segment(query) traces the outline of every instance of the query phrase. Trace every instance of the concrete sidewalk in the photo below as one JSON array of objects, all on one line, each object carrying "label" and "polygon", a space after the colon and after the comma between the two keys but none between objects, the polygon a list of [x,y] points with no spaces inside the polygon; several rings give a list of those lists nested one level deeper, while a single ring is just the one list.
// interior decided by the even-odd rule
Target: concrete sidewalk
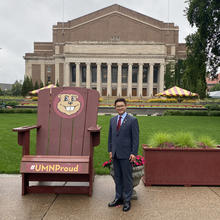
[{"label": "concrete sidewalk", "polygon": [[19,219],[23,220],[36,219],[52,220],[59,219],[76,219],[85,220],[96,219],[107,220],[113,219],[115,220],[119,219],[164,220],[220,220],[220,187],[149,187],[145,187],[142,182],[135,188],[138,195],[138,200],[132,201],[132,206],[130,211],[125,213],[122,211],[122,207],[110,208],[107,205],[109,201],[113,200],[114,196],[114,184],[111,176],[95,176],[94,191],[92,198],[85,195],[68,195],[62,194],[58,195],[52,194],[29,194],[21,197],[21,175],[0,175],[0,219],[8,220],[13,219]]}]

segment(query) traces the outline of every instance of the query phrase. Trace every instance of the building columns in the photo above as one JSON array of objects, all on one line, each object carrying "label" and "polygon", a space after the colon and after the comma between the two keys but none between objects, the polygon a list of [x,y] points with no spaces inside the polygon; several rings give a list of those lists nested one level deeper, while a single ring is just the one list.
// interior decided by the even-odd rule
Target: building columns
[{"label": "building columns", "polygon": [[97,67],[97,91],[98,91],[100,95],[102,95],[101,92],[101,63],[96,63]]},{"label": "building columns", "polygon": [[80,87],[80,63],[78,62],[75,63],[76,67],[76,87]]},{"label": "building columns", "polygon": [[[112,96],[112,85],[117,86],[117,95],[118,97],[122,96],[122,69],[123,61],[118,63],[117,62],[118,70],[118,76],[117,83],[112,84],[112,62],[107,63],[107,83],[102,84],[101,71],[101,65],[102,61],[96,63],[97,69],[96,67],[97,80],[96,84],[91,82],[92,78],[91,67],[91,63],[89,62],[86,63],[86,88],[90,88],[95,85],[97,90],[102,96],[102,86],[107,87],[107,96]],[[143,94],[143,73],[144,61],[137,64],[139,65],[138,69],[138,74],[137,85],[136,82],[133,86],[137,87],[137,96],[142,98]],[[147,97],[153,97],[153,91],[154,85],[153,81],[154,73],[154,67],[155,63],[149,63],[148,77],[147,86]],[[158,76],[158,80],[157,84],[158,92],[162,92],[164,89],[164,85],[165,63],[161,61]],[[71,71],[71,66],[69,62],[64,63],[64,73],[63,86],[70,86],[71,82],[70,83],[71,77],[70,78]],[[133,63],[128,63],[128,67],[127,88],[127,96],[132,98],[132,71]],[[80,67],[80,62],[75,62],[76,68],[76,81],[75,86],[80,88],[81,84]],[[58,61],[55,65],[55,83],[59,82],[60,78],[59,73],[59,68],[60,64]],[[45,64],[41,64],[41,79],[45,85]],[[107,61],[103,61],[103,63]]]},{"label": "building columns", "polygon": [[57,61],[55,64],[55,85],[56,85],[58,81],[59,84],[59,64]]},{"label": "building columns", "polygon": [[86,63],[86,88],[90,88],[91,86],[91,76],[90,63]]},{"label": "building columns", "polygon": [[45,76],[45,64],[41,64],[41,79],[43,83],[43,85],[46,85]]},{"label": "building columns", "polygon": [[159,82],[159,92],[165,91],[164,90],[164,80],[165,68],[165,64],[164,63],[160,63],[160,67]]},{"label": "building columns", "polygon": [[70,86],[70,64],[68,61],[66,64],[65,62],[64,69],[64,82],[63,86],[66,87]]},{"label": "building columns", "polygon": [[151,63],[149,64],[150,68],[148,76],[148,92],[147,96],[151,96],[149,97],[153,96],[153,73],[154,65],[155,64]]},{"label": "building columns", "polygon": [[142,97],[143,82],[143,63],[139,63],[139,67],[138,80],[138,91],[137,96]]},{"label": "building columns", "polygon": [[131,97],[132,95],[132,63],[129,63],[128,66],[128,85],[127,96]]},{"label": "building columns", "polygon": [[122,94],[122,63],[118,63],[118,75],[117,90],[117,96],[119,96],[119,98]]},{"label": "building columns", "polygon": [[107,96],[111,96],[112,94],[111,79],[111,63],[108,63],[107,66]]}]

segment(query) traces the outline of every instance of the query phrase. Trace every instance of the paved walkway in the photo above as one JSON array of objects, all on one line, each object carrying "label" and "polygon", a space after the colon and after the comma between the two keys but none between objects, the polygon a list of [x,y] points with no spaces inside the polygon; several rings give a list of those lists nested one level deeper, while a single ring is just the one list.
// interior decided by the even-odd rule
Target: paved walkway
[{"label": "paved walkway", "polygon": [[138,195],[138,200],[132,201],[132,207],[130,211],[126,213],[122,212],[122,207],[118,208],[111,208],[107,207],[107,203],[113,199],[114,189],[113,179],[109,176],[96,176],[95,179],[93,196],[89,197],[85,195],[68,195],[62,194],[58,195],[52,194],[29,194],[21,197],[21,179],[20,175],[0,175],[0,219],[8,220],[13,219],[25,220],[34,219],[53,220],[60,219],[64,220],[68,219],[93,220],[129,219],[154,220],[220,220],[220,187],[149,187],[145,187],[142,182],[136,188]]}]

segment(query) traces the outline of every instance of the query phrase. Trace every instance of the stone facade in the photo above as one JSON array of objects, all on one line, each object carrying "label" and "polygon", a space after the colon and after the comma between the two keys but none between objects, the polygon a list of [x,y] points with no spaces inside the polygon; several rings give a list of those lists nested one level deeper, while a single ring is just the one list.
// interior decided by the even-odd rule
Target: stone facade
[{"label": "stone facade", "polygon": [[166,62],[174,62],[178,59],[184,59],[186,56],[186,51],[185,44],[178,43],[178,38],[179,28],[172,23],[165,23],[118,5],[113,5],[108,7],[73,20],[63,23],[59,22],[53,26],[53,42],[34,42],[34,52],[25,54],[26,75],[31,76],[33,81],[42,81],[45,85],[48,81],[54,84],[58,82],[60,86],[73,86],[90,88],[98,90],[101,96],[151,96],[158,92],[162,91],[164,87],[164,75]]}]

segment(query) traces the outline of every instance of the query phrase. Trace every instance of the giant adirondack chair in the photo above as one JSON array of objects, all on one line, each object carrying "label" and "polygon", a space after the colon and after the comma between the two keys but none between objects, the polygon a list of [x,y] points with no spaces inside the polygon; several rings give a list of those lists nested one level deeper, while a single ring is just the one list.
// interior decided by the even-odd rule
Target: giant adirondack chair
[{"label": "giant adirondack chair", "polygon": [[[94,174],[93,165],[93,147],[100,144],[100,127],[96,126],[98,107],[98,101],[99,95],[97,91],[84,88],[65,87],[59,88],[46,89],[39,92],[38,97],[38,116],[37,125],[15,128],[12,130],[18,132],[18,144],[22,146],[23,150],[20,171],[22,175],[22,195],[29,193],[71,193],[92,195]],[[37,129],[36,136],[36,155],[30,155],[29,145],[30,137],[30,129]],[[30,181],[39,181],[37,185],[32,182]],[[64,185],[58,185],[54,182],[62,183]],[[50,183],[45,186],[45,181]]]}]

